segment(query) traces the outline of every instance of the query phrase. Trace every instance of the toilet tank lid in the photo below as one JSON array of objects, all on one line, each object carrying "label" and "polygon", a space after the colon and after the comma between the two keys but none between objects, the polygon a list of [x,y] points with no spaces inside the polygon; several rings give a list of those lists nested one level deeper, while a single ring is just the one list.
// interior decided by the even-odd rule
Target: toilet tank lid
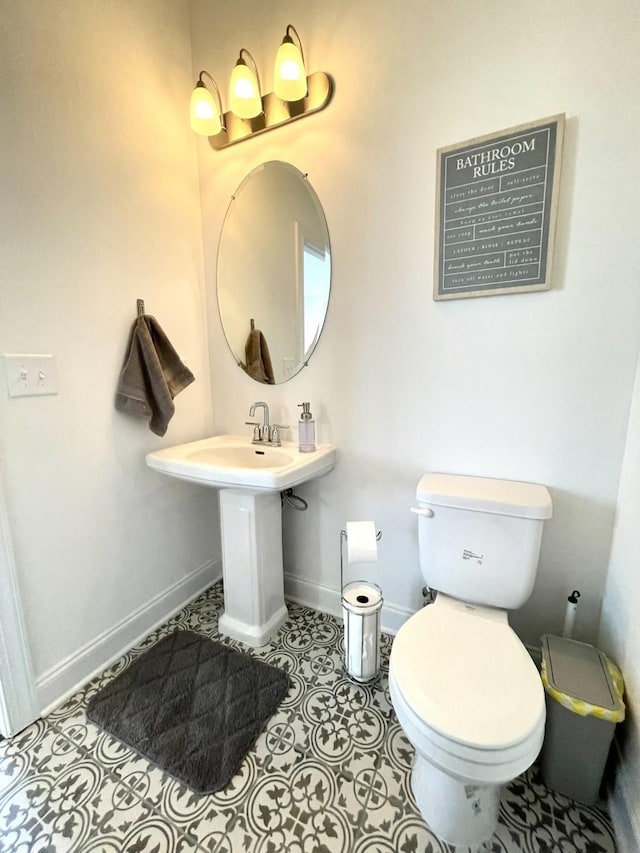
[{"label": "toilet tank lid", "polygon": [[416,493],[418,501],[432,505],[533,519],[546,519],[552,516],[552,500],[547,488],[541,485],[522,482],[471,476],[439,473],[425,473],[419,482]]}]

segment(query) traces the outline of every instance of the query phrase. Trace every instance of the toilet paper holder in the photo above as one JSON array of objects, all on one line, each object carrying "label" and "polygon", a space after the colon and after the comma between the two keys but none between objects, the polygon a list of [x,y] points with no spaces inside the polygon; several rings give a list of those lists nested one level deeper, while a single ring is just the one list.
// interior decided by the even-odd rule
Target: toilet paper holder
[{"label": "toilet paper holder", "polygon": [[[348,539],[347,531],[343,530],[340,533],[340,566],[341,600],[344,624],[344,651],[343,666],[346,677],[357,684],[371,684],[380,677],[380,619],[383,602],[382,591],[378,585],[365,581],[354,581],[344,586],[344,546]],[[379,541],[382,534],[378,531],[375,538]]]}]

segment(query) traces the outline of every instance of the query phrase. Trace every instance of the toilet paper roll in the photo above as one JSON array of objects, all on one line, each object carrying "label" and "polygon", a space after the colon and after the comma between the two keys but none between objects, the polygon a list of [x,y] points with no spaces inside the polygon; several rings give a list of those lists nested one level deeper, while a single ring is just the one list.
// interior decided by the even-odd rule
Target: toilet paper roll
[{"label": "toilet paper roll", "polygon": [[343,606],[350,611],[364,614],[376,611],[380,609],[382,601],[382,591],[378,585],[359,581],[355,581],[346,585],[342,592]]},{"label": "toilet paper roll", "polygon": [[348,563],[376,562],[378,556],[377,552],[376,529],[373,521],[360,521],[358,522],[347,522],[346,526],[347,540],[347,557]]}]

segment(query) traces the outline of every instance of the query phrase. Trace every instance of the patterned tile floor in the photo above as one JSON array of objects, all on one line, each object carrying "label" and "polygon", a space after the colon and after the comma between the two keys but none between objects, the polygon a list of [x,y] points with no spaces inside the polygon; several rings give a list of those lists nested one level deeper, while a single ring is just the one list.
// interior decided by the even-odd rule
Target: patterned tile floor
[{"label": "patterned tile floor", "polygon": [[[413,853],[452,853],[454,848],[437,840],[420,818],[409,786],[412,751],[395,718],[388,694],[386,671],[391,638],[382,637],[383,669],[379,683],[372,687],[357,686],[342,677],[342,625],[334,618],[291,603],[288,623],[269,645],[249,652],[288,671],[293,686],[228,788],[216,795],[198,796],[86,720],[84,709],[88,699],[159,638],[176,629],[189,629],[219,640],[217,621],[223,606],[222,586],[218,583],[47,717],[10,740],[0,742],[0,852],[5,853],[183,853]],[[615,845],[608,815],[599,809],[582,807],[545,789],[534,768],[505,790],[497,834],[486,846],[487,853],[614,853]]]}]

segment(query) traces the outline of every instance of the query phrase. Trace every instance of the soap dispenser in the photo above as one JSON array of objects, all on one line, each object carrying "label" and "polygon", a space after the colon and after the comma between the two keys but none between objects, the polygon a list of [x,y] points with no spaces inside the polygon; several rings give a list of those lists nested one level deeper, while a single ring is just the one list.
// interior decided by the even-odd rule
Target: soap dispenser
[{"label": "soap dispenser", "polygon": [[315,422],[310,411],[310,402],[305,402],[297,405],[303,409],[298,425],[299,429],[299,451],[304,453],[307,452],[312,452],[316,450],[315,439]]}]

